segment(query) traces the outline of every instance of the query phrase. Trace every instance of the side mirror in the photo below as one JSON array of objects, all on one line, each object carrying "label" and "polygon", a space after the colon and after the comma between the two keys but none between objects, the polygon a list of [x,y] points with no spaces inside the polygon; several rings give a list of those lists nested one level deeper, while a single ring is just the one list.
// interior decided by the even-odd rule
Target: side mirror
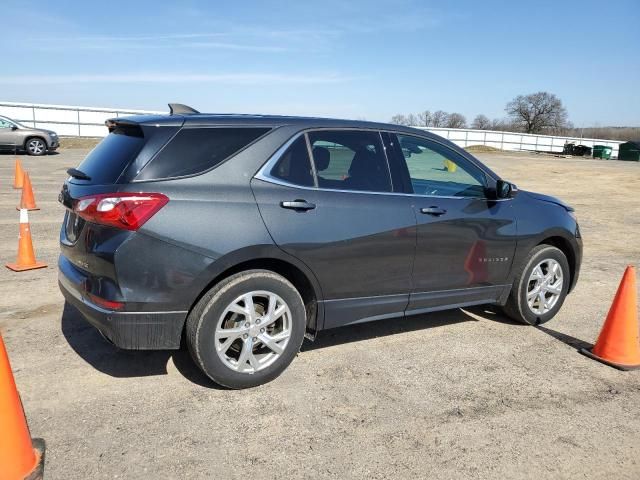
[{"label": "side mirror", "polygon": [[516,195],[518,191],[516,186],[509,182],[502,180],[498,180],[496,184],[496,199],[505,199],[512,198]]},{"label": "side mirror", "polygon": [[11,130],[15,131],[16,130],[19,128],[15,125],[12,125],[11,128]]}]

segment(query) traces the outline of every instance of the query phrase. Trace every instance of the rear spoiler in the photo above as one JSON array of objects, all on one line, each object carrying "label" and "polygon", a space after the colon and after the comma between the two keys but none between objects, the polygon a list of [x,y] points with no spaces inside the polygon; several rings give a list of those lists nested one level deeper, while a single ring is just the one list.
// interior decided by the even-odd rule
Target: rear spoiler
[{"label": "rear spoiler", "polygon": [[170,119],[162,115],[133,115],[129,118],[117,117],[106,120],[105,124],[111,134],[116,128],[127,129],[140,129],[140,124],[153,123],[161,123],[166,125],[171,124],[179,126],[184,122],[184,118],[181,118],[182,115],[199,114],[200,112],[186,105],[174,103],[169,103],[170,113],[171,116],[177,116],[177,118]]},{"label": "rear spoiler", "polygon": [[139,123],[122,119],[116,118],[105,120],[105,124],[109,132],[109,133],[113,132],[116,128],[125,129],[130,133],[134,133],[133,136],[143,136],[141,128]]}]

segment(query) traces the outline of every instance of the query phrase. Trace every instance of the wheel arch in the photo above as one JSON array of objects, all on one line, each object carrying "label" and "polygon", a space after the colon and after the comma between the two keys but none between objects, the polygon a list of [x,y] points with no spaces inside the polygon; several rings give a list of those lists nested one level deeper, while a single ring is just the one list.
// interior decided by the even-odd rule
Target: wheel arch
[{"label": "wheel arch", "polygon": [[548,245],[556,247],[563,252],[569,264],[570,274],[569,293],[575,285],[575,280],[577,264],[577,255],[570,241],[564,237],[556,234],[556,235],[549,236],[540,241],[537,245]]},{"label": "wheel arch", "polygon": [[27,143],[31,140],[36,138],[42,140],[45,145],[45,149],[48,149],[48,145],[47,141],[42,135],[35,133],[26,136],[22,146],[26,151],[27,147]]},{"label": "wheel arch", "polygon": [[256,256],[254,249],[244,249],[219,259],[212,265],[221,265],[209,274],[209,280],[196,297],[189,309],[190,312],[205,293],[218,283],[228,277],[240,272],[255,269],[269,270],[286,278],[299,292],[305,305],[307,328],[306,337],[313,340],[317,331],[321,329],[324,316],[324,311],[320,286],[311,270],[296,259],[285,254],[275,246],[275,250],[268,248],[266,252],[261,250],[261,255]]}]

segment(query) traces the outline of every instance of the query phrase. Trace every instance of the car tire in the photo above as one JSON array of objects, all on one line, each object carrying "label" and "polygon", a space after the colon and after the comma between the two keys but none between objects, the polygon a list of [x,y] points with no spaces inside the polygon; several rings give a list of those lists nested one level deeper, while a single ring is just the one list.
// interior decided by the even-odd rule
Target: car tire
[{"label": "car tire", "polygon": [[511,292],[503,309],[504,313],[514,320],[531,325],[538,325],[548,322],[558,313],[567,295],[570,282],[570,271],[567,259],[563,252],[554,246],[543,244],[533,248],[516,274]]},{"label": "car tire", "polygon": [[249,270],[228,277],[209,290],[198,302],[188,316],[186,323],[186,342],[191,355],[195,362],[206,375],[217,384],[232,389],[251,388],[268,382],[279,376],[288,366],[300,350],[306,327],[306,311],[302,298],[294,286],[285,278],[273,272],[265,270]]},{"label": "car tire", "polygon": [[30,137],[25,143],[24,147],[28,155],[37,156],[44,155],[47,151],[47,145],[44,139],[37,137]]}]

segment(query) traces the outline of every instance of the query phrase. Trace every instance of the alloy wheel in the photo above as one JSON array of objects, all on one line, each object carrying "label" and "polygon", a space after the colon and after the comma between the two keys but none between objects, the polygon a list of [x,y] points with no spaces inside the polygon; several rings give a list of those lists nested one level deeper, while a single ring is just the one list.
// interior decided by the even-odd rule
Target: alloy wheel
[{"label": "alloy wheel", "polygon": [[46,147],[43,141],[38,139],[33,139],[28,142],[27,148],[30,153],[34,155],[39,155],[43,153]]},{"label": "alloy wheel", "polygon": [[552,310],[558,301],[562,293],[563,281],[563,273],[561,265],[555,260],[548,258],[539,262],[533,270],[529,278],[527,286],[527,302],[530,309],[535,315],[542,315],[547,313]]},{"label": "alloy wheel", "polygon": [[238,297],[225,308],[217,323],[214,336],[216,352],[225,366],[237,372],[251,374],[264,369],[273,364],[282,354],[286,348],[292,333],[292,316],[289,307],[281,297],[272,292],[266,291],[252,291]]}]

